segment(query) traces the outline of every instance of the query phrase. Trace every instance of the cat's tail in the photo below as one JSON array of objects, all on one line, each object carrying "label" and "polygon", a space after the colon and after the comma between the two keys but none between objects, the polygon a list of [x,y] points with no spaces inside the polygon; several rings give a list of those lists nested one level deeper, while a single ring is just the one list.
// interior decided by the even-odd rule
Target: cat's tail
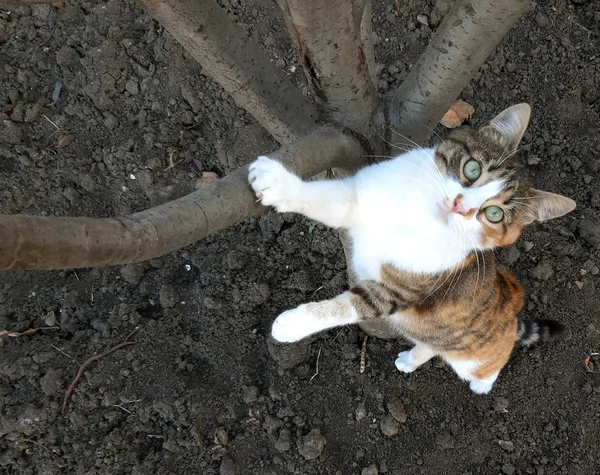
[{"label": "cat's tail", "polygon": [[539,342],[550,341],[555,339],[562,334],[565,328],[562,324],[553,320],[541,319],[539,320],[518,320],[517,333],[515,339],[519,344],[526,346]]}]

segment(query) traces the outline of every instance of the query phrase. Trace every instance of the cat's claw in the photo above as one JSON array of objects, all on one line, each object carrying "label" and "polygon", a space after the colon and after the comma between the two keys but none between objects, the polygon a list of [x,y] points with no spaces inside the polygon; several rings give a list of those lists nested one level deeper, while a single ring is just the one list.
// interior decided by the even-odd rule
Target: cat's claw
[{"label": "cat's claw", "polygon": [[302,305],[296,308],[286,311],[277,317],[273,324],[271,333],[274,339],[280,342],[296,342],[322,329],[318,324],[317,320],[306,310],[306,305]]},{"label": "cat's claw", "polygon": [[302,182],[298,177],[291,173],[281,164],[264,156],[259,156],[257,160],[250,165],[248,180],[258,199],[264,206],[273,206],[280,212],[286,212],[295,211],[297,207],[297,196],[301,196],[298,190],[302,187]]},{"label": "cat's claw", "polygon": [[398,370],[405,373],[409,373],[413,372],[416,368],[411,359],[411,351],[406,351],[399,353],[395,361],[395,365]]}]

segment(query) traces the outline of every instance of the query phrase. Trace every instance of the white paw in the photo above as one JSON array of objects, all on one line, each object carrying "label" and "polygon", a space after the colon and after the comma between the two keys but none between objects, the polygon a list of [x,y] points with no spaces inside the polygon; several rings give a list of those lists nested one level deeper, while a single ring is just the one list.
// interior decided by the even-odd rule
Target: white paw
[{"label": "white paw", "polygon": [[474,393],[479,394],[485,394],[489,393],[492,388],[493,384],[493,382],[478,380],[474,380],[469,383],[470,388]]},{"label": "white paw", "polygon": [[405,351],[400,353],[395,361],[395,365],[399,371],[406,373],[412,373],[416,368],[412,362],[411,351]]},{"label": "white paw", "polygon": [[305,304],[294,309],[286,311],[277,317],[272,326],[272,335],[277,341],[284,342],[296,342],[306,337],[323,329],[319,324],[319,320],[308,312]]},{"label": "white paw", "polygon": [[300,189],[302,185],[302,181],[295,175],[291,173],[281,164],[264,156],[260,156],[257,160],[250,165],[249,172],[249,182],[257,197],[263,205],[275,207],[280,212],[284,212],[295,211],[298,207],[298,197],[301,196]]}]

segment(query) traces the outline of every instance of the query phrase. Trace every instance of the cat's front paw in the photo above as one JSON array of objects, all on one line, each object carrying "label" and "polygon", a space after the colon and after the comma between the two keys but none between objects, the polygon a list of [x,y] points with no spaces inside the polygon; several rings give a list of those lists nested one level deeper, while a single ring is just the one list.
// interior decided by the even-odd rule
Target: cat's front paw
[{"label": "cat's front paw", "polygon": [[316,320],[307,310],[307,305],[302,305],[294,309],[286,311],[277,317],[273,324],[271,333],[274,339],[280,342],[296,342],[320,330]]},{"label": "cat's front paw", "polygon": [[250,165],[249,172],[249,182],[257,197],[263,205],[275,207],[280,212],[285,212],[296,211],[298,207],[298,197],[301,196],[300,189],[303,183],[298,177],[291,173],[281,164],[264,156],[260,156],[257,160]]}]

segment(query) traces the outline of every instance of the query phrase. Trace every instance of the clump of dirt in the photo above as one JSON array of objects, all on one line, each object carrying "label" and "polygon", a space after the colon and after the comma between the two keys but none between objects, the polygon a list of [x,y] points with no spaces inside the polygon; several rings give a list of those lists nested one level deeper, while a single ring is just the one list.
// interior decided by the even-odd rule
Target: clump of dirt
[{"label": "clump of dirt", "polygon": [[[455,473],[591,474],[598,472],[600,380],[585,361],[600,345],[599,295],[600,169],[600,4],[597,0],[538,2],[510,33],[461,96],[476,109],[471,122],[483,121],[507,106],[525,100],[533,105],[533,122],[522,143],[530,176],[541,188],[573,196],[579,209],[565,218],[528,229],[516,247],[498,252],[498,261],[518,276],[529,292],[525,318],[554,318],[568,325],[566,340],[517,351],[489,396],[476,396],[437,360],[410,375],[398,374],[392,362],[403,344],[368,339],[364,374],[359,371],[363,334],[355,328],[341,328],[319,336],[289,368],[279,366],[269,354],[269,327],[277,313],[306,301],[334,296],[345,288],[345,260],[335,233],[297,216],[267,213],[165,257],[131,267],[53,272],[13,272],[0,274],[0,328],[16,332],[45,327],[31,336],[0,337],[0,468],[4,473],[161,474],[432,474]],[[196,181],[208,171],[222,176],[278,145],[216,85],[167,33],[132,1],[109,0],[0,10],[0,213],[109,216],[137,211],[193,191]],[[452,3],[443,0],[394,2],[374,2],[375,39],[379,65],[378,90],[384,94],[402,81]],[[222,4],[246,33],[306,92],[301,69],[274,3],[261,0],[221,0]],[[78,383],[64,415],[60,413],[64,395],[81,363],[123,341],[137,327],[136,342],[90,364]]]}]

